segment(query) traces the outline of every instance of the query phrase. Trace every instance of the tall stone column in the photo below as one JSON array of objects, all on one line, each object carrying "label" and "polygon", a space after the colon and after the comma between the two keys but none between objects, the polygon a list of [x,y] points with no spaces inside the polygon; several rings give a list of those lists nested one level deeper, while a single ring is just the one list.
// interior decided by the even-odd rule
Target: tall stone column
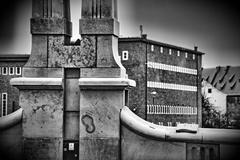
[{"label": "tall stone column", "polygon": [[80,32],[83,37],[95,37],[96,41],[96,68],[81,68],[81,75],[79,80],[80,92],[80,133],[79,154],[80,160],[98,160],[102,159],[107,160],[120,160],[120,118],[119,116],[121,108],[126,104],[126,88],[130,86],[134,86],[135,82],[128,79],[123,66],[118,55],[118,46],[119,24],[117,14],[117,0],[82,0],[82,17],[80,21]]},{"label": "tall stone column", "polygon": [[31,24],[32,42],[32,50],[29,60],[23,69],[23,77],[11,79],[11,84],[19,88],[20,92],[20,105],[23,109],[23,141],[24,159],[29,160],[46,160],[79,159],[83,160],[88,159],[105,159],[119,159],[120,143],[120,118],[119,120],[120,109],[125,105],[126,89],[130,86],[134,86],[135,82],[128,79],[125,70],[120,61],[118,54],[118,44],[119,24],[117,20],[117,0],[82,0],[82,18],[80,21],[80,33],[83,35],[79,45],[70,45],[71,29],[69,0],[33,0],[33,4]]}]

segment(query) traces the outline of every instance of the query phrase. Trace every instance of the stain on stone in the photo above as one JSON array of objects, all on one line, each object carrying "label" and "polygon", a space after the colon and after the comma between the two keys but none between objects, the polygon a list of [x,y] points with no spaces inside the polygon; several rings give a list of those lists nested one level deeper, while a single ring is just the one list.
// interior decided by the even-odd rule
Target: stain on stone
[{"label": "stain on stone", "polygon": [[55,37],[53,36],[49,38],[49,63],[50,67],[92,67],[96,66],[96,57],[95,40],[94,38],[86,37],[85,37],[80,41],[80,45],[79,46],[75,45],[64,45],[64,41],[63,37]]},{"label": "stain on stone", "polygon": [[95,131],[95,127],[93,118],[91,116],[87,115],[83,115],[81,119],[81,120],[83,124],[86,128],[86,132],[89,133],[93,133]]}]

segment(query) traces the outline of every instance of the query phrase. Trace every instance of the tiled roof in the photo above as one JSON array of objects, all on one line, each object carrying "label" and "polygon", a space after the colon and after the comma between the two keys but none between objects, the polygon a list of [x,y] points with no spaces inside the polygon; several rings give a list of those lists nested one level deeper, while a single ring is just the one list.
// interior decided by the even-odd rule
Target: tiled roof
[{"label": "tiled roof", "polygon": [[219,67],[213,68],[203,69],[202,74],[203,79],[208,82],[214,87],[220,91],[226,94],[231,95],[240,95],[240,66],[233,67],[229,66],[224,67],[218,66]]}]

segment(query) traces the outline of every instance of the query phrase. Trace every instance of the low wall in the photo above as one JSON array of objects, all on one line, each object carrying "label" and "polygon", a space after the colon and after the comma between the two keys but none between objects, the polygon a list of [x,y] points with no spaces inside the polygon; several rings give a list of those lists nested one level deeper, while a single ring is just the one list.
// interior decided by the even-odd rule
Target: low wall
[{"label": "low wall", "polygon": [[126,107],[124,107],[121,112],[121,154],[122,160],[189,160],[219,160],[219,159],[223,160],[240,159],[240,155],[238,154],[240,147],[240,130],[209,129],[199,128],[197,133],[176,133],[176,127],[169,127],[159,126],[148,122],[138,117],[133,113]]}]

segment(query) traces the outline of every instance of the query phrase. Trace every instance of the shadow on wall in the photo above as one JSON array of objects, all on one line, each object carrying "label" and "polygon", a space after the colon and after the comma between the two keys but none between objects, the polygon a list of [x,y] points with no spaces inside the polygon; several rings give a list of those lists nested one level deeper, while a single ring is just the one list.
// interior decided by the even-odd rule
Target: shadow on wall
[{"label": "shadow on wall", "polygon": [[4,130],[0,130],[0,160],[22,160],[22,145],[21,141],[22,135],[22,124],[20,123],[14,126]]}]

